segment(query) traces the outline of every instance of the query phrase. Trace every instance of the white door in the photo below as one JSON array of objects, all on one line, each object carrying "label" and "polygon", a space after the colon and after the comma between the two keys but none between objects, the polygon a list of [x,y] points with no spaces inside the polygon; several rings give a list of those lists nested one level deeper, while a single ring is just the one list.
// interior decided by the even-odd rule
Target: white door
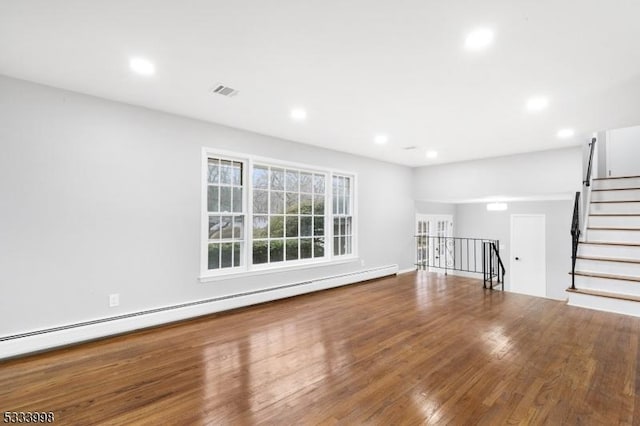
[{"label": "white door", "polygon": [[606,146],[607,156],[607,176],[617,177],[624,176],[640,176],[640,126],[613,130],[607,133],[607,142]]},{"label": "white door", "polygon": [[543,297],[546,297],[546,268],[545,215],[519,215],[513,214],[511,218],[510,280],[510,290],[514,292]]}]

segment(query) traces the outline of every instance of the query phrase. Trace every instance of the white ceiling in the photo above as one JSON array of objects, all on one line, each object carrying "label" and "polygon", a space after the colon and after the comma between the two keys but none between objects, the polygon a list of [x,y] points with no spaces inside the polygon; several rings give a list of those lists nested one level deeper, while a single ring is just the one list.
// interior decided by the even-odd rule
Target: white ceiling
[{"label": "white ceiling", "polygon": [[[636,0],[475,0],[325,0],[321,1],[289,0],[187,0],[0,0],[0,74],[11,76],[306,143],[413,166],[550,149],[579,144],[590,131],[640,124],[640,1]],[[463,48],[467,32],[487,25],[495,30],[495,43],[485,52],[469,52]],[[127,65],[131,56],[142,56],[154,61],[158,72],[152,77],[134,76]],[[536,114],[527,113],[524,106],[528,97],[539,94],[550,97],[549,109]],[[208,93],[218,81],[241,91],[231,99]],[[293,122],[288,115],[295,106],[305,107],[309,115],[304,123]],[[571,126],[579,133],[571,140],[557,140],[556,131]],[[389,135],[388,145],[374,145],[373,139],[378,132]],[[439,151],[437,160],[427,160],[424,154],[429,148]],[[417,146],[420,150],[404,151],[405,146]]]}]

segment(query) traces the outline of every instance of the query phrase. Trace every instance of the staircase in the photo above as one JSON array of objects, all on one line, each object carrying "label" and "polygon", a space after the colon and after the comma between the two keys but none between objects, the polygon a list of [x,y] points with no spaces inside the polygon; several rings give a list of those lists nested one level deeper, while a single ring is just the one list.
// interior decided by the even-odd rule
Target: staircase
[{"label": "staircase", "polygon": [[640,176],[593,179],[585,240],[578,243],[575,271],[575,288],[568,288],[570,305],[631,315],[640,316]]}]

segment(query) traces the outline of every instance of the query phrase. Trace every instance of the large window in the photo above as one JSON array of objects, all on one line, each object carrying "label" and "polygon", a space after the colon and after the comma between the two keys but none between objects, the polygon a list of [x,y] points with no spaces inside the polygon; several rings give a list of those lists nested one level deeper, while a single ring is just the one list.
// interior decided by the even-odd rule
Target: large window
[{"label": "large window", "polygon": [[242,272],[325,262],[355,256],[354,242],[354,175],[334,173],[330,170],[253,158],[239,154],[227,155],[214,154],[205,150],[205,210],[203,219],[206,223],[206,235],[204,239],[202,269],[203,278]]}]

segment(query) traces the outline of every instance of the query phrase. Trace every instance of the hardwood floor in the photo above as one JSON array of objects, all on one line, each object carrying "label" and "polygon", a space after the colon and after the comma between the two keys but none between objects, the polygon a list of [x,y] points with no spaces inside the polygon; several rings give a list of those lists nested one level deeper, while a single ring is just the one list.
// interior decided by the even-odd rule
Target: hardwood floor
[{"label": "hardwood floor", "polygon": [[482,283],[472,279],[439,276],[422,272],[402,275],[279,301],[0,363],[0,411],[53,411],[58,424],[216,424],[488,424],[587,424],[591,425],[640,424],[640,377],[638,372],[640,319],[571,307],[557,301],[482,289]]}]

